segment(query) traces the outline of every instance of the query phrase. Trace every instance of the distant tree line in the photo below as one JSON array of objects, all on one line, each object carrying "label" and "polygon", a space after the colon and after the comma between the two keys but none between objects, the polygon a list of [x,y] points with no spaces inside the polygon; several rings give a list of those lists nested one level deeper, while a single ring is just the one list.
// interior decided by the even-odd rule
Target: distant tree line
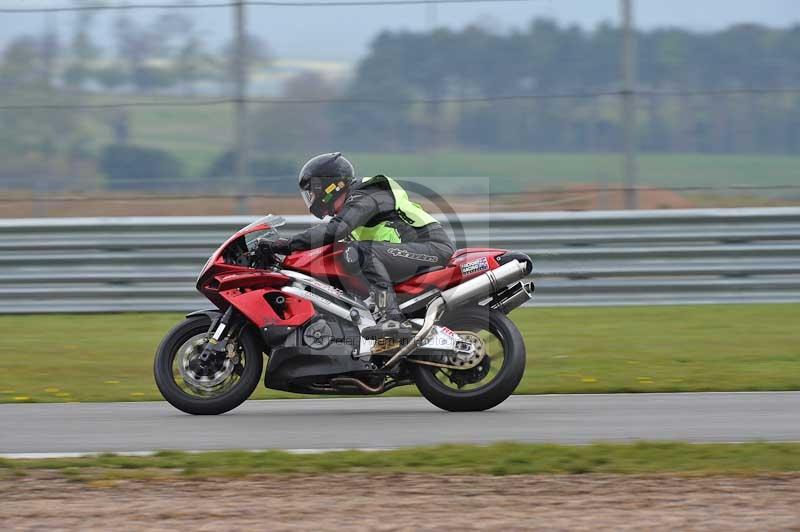
[{"label": "distant tree line", "polygon": [[[590,30],[536,18],[524,30],[502,33],[476,26],[455,30],[381,32],[344,86],[331,84],[315,72],[298,75],[285,85],[283,97],[307,103],[280,102],[251,107],[252,175],[266,177],[288,174],[303,154],[330,149],[401,152],[454,149],[544,152],[603,152],[621,149],[620,101],[617,96],[569,97],[581,93],[612,93],[620,89],[620,29],[604,23]],[[779,30],[755,25],[740,25],[712,33],[663,28],[638,32],[638,140],[641,150],[656,152],[751,153],[800,153],[800,95],[793,93],[767,94],[691,95],[693,91],[800,86],[800,25]],[[231,78],[232,46],[209,50],[188,16],[167,11],[148,25],[138,23],[123,12],[115,19],[114,49],[101,49],[93,37],[96,30],[91,12],[77,12],[69,36],[50,28],[37,36],[17,37],[0,52],[0,105],[51,103],[68,105],[129,99],[131,94],[191,95],[202,81],[212,81],[223,87]],[[130,146],[131,126],[126,110],[97,111],[49,109],[0,110],[0,177],[25,175],[96,176],[127,183],[143,175],[150,181],[184,175],[183,165],[174,156]],[[205,175],[219,177],[232,173],[232,160],[223,141]],[[269,51],[263,40],[249,38],[254,69],[269,62]],[[542,98],[517,98],[537,94]]]},{"label": "distant tree line", "polygon": [[[588,31],[576,26],[562,26],[550,20],[536,19],[524,30],[501,35],[475,26],[459,31],[441,29],[430,32],[382,32],[372,43],[368,55],[359,62],[353,81],[342,96],[348,100],[440,100],[474,98],[503,98],[529,94],[552,95],[620,90],[620,30],[606,23]],[[314,144],[323,144],[331,138],[317,139],[321,134],[334,136],[337,145],[351,148],[394,151],[457,147],[491,150],[560,151],[612,151],[620,148],[619,97],[553,98],[457,103],[398,104],[351,103],[328,106],[327,116],[318,109],[297,109],[292,125],[293,137],[316,139]],[[676,29],[661,29],[637,32],[638,86],[643,91],[665,91],[739,89],[770,87],[800,87],[800,27],[773,29],[755,25],[737,25],[721,31],[705,33]],[[740,152],[795,153],[800,149],[800,94],[674,95],[648,95],[638,98],[638,136],[641,149],[660,152]],[[274,109],[259,122],[273,125],[282,118]]]}]

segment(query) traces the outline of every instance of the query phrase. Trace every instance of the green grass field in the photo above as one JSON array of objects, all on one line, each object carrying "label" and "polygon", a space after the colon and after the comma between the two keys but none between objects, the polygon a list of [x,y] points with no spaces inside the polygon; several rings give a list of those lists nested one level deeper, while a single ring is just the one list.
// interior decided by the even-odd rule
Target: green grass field
[{"label": "green grass field", "polygon": [[[377,154],[357,153],[352,155],[365,175],[383,172],[398,176],[471,177],[465,183],[454,179],[451,184],[445,179],[441,181],[455,189],[512,193],[533,189],[538,187],[561,186],[580,183],[614,187],[620,186],[621,158],[615,154],[520,153],[443,152],[427,155]],[[639,161],[640,184],[651,186],[704,186],[797,184],[800,176],[800,157],[679,154],[641,154]],[[499,178],[494,180],[478,179],[481,175]]]},{"label": "green grass field", "polygon": [[[524,333],[528,354],[528,367],[517,393],[586,393],[613,392],[800,390],[800,305],[751,305],[609,308],[520,309],[512,317]],[[99,315],[0,316],[0,402],[128,401],[160,399],[152,378],[152,356],[165,331],[182,318],[180,314],[111,314]],[[255,398],[297,396],[261,389],[256,392]],[[416,394],[413,386],[394,390],[391,395]]]},{"label": "green grass field", "polygon": [[693,474],[750,474],[800,471],[800,444],[784,443],[713,444],[651,443],[644,442],[633,444],[598,444],[579,446],[503,443],[487,446],[449,445],[378,452],[345,451],[305,455],[299,455],[276,451],[255,452],[233,451],[200,453],[162,452],[150,457],[103,455],[96,457],[23,460],[0,460],[0,477],[22,477],[36,470],[51,470],[73,480],[176,477],[240,477],[263,474],[313,474],[347,472],[407,473],[412,472],[480,475],[559,474],[647,474],[670,473]]},{"label": "green grass field", "polygon": [[[562,186],[577,183],[619,186],[622,160],[620,154],[501,152],[482,152],[474,150],[421,153],[348,153],[362,176],[383,173],[397,177],[489,177],[494,179],[444,180],[435,187],[440,193],[473,192],[514,193],[537,187]],[[209,107],[139,108],[129,110],[132,143],[173,151],[183,162],[188,177],[202,176],[212,161],[230,147],[233,137],[232,105],[218,105]],[[653,154],[642,153],[639,159],[640,184],[656,186],[681,186],[766,185],[797,184],[800,177],[800,156],[758,155]],[[91,129],[95,148],[108,141],[108,126],[97,121]],[[297,153],[271,154],[294,158],[300,163],[313,154],[302,151],[302,145]],[[96,96],[97,101],[102,103],[116,97]],[[772,193],[779,196],[782,191]]]}]

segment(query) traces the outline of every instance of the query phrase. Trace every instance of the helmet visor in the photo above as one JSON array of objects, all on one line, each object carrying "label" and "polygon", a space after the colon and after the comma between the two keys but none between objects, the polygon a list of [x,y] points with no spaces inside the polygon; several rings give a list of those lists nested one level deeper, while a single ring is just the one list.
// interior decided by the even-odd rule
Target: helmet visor
[{"label": "helmet visor", "polygon": [[301,191],[301,195],[304,201],[307,208],[311,207],[314,201],[314,193],[310,190],[302,189]]}]

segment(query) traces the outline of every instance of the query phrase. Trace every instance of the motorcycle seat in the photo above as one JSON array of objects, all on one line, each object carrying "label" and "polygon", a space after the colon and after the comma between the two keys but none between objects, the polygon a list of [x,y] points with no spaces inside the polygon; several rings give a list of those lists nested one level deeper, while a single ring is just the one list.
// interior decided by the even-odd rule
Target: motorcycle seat
[{"label": "motorcycle seat", "polygon": [[[413,279],[418,276],[434,272],[453,266],[453,260],[457,257],[464,254],[467,250],[460,249],[456,251],[450,258],[447,263],[448,264],[443,265],[439,264],[435,265],[422,265],[418,268],[417,273],[410,279]],[[401,282],[395,282],[395,285],[402,284],[407,281]]]},{"label": "motorcycle seat", "polygon": [[419,275],[436,271],[440,270],[445,268],[445,266],[439,265],[433,265],[429,266],[420,266],[417,271],[416,275]]}]

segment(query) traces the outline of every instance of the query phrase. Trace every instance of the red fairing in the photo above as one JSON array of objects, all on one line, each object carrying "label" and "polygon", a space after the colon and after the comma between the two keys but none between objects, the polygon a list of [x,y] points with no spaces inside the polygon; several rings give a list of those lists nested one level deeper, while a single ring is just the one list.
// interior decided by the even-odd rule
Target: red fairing
[{"label": "red fairing", "polygon": [[[261,224],[249,226],[231,237],[216,251],[205,265],[197,283],[197,289],[221,310],[231,305],[249,319],[252,323],[261,328],[271,325],[284,326],[299,326],[315,315],[315,309],[310,301],[284,294],[279,289],[291,283],[290,278],[278,272],[254,269],[246,266],[225,263],[223,256],[225,250],[246,233],[269,229],[269,225]],[[285,300],[279,315],[267,300],[267,296],[274,293],[282,295]]]},{"label": "red fairing", "polygon": [[221,297],[238,310],[257,326],[263,328],[270,325],[285,326],[300,326],[314,316],[315,312],[314,306],[310,301],[284,294],[285,301],[282,316],[278,315],[268,302],[265,296],[271,292],[281,292],[274,289],[259,289],[243,292],[237,289],[231,289],[220,293]]},{"label": "red fairing", "polygon": [[222,274],[245,273],[254,273],[253,269],[246,266],[225,263],[223,256],[224,251],[236,241],[249,232],[260,231],[270,229],[269,224],[260,224],[246,227],[228,238],[214,253],[208,260],[204,266],[197,281],[196,286],[199,291],[211,299],[211,301],[217,304],[209,293],[209,288],[214,294],[219,290],[218,281],[214,280]]},{"label": "red fairing", "polygon": [[[247,268],[245,272],[225,273],[212,277],[201,291],[220,308],[225,308],[230,304],[260,328],[270,325],[295,326],[303,324],[315,314],[315,309],[310,301],[281,293],[280,287],[290,284],[292,279],[275,272],[257,271]],[[285,302],[280,316],[267,301],[267,295],[273,293],[283,295]]]},{"label": "red fairing", "polygon": [[[505,250],[486,248],[466,248],[456,252],[445,267],[426,272],[395,285],[396,292],[402,296],[411,296],[420,294],[433,288],[443,290],[454,286],[499,266],[495,258],[507,252]],[[344,247],[331,245],[327,245],[313,250],[294,252],[284,260],[284,268],[301,272],[327,282],[339,281],[348,288],[359,287],[362,291],[366,290],[359,278],[348,274],[342,267],[341,256]]]},{"label": "red fairing", "polygon": [[301,251],[295,251],[286,257],[283,264],[284,268],[290,269],[320,278],[327,276],[345,276],[347,275],[341,267],[339,257],[343,252],[343,248],[336,249],[332,243],[318,248]]},{"label": "red fairing", "polygon": [[318,248],[302,251],[297,251],[286,257],[283,264],[284,268],[307,274],[327,283],[339,282],[349,290],[365,293],[367,288],[359,277],[348,273],[343,267],[342,255],[345,248],[340,245],[329,244]]},{"label": "red fairing", "polygon": [[410,296],[418,295],[432,289],[445,290],[500,266],[496,259],[508,251],[490,248],[467,248],[456,251],[446,267],[424,273],[396,285],[395,289],[398,294]]}]

